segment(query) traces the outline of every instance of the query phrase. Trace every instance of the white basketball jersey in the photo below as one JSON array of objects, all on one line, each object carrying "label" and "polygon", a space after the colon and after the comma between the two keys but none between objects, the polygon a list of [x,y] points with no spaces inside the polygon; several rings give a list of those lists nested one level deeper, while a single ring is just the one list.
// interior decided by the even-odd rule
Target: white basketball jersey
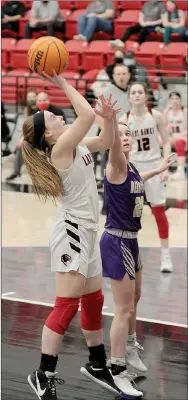
[{"label": "white basketball jersey", "polygon": [[94,172],[94,164],[92,155],[86,146],[79,145],[76,149],[76,155],[73,164],[69,169],[65,170],[58,170],[58,173],[61,177],[63,185],[63,193],[61,201],[61,210],[66,219],[70,218],[72,222],[75,222],[79,224],[84,225],[87,227],[91,227],[95,229],[94,225],[98,224],[99,220],[99,207],[98,194]]},{"label": "white basketball jersey", "polygon": [[127,123],[131,132],[132,136],[132,149],[130,155],[130,159],[133,163],[136,162],[143,162],[155,160],[160,158],[161,156],[160,148],[158,140],[158,130],[156,122],[154,118],[148,110],[145,115],[142,119],[138,119],[129,113]]},{"label": "white basketball jersey", "polygon": [[171,109],[168,110],[167,116],[168,124],[170,124],[170,133],[173,137],[173,134],[177,134],[182,132],[185,131],[185,119],[184,112],[182,109],[180,110],[176,113]]}]

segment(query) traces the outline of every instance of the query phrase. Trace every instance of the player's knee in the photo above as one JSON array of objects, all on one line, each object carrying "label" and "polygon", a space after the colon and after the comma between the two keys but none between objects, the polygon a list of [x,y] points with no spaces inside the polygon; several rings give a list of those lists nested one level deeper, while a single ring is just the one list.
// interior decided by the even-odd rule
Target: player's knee
[{"label": "player's knee", "polygon": [[123,322],[124,321],[129,321],[132,316],[134,312],[135,307],[134,306],[134,302],[130,302],[132,303],[121,304],[123,305],[116,307],[115,315],[117,316],[119,320]]},{"label": "player's knee", "polygon": [[81,312],[80,316],[81,320],[81,328],[85,330],[92,331],[98,330],[102,329],[102,310],[104,302],[104,296],[101,290],[98,291],[94,293],[83,295],[81,298]]},{"label": "player's knee", "polygon": [[47,327],[58,334],[63,335],[68,328],[71,322],[78,310],[79,304],[79,299],[77,298],[70,298],[56,297],[56,301],[54,307],[54,308],[49,316],[46,321],[45,324]]},{"label": "player's knee", "polygon": [[180,138],[176,139],[175,143],[175,147],[177,155],[180,156],[185,156],[186,154],[186,140],[183,138]]},{"label": "player's knee", "polygon": [[153,214],[155,217],[158,228],[159,233],[159,237],[162,239],[167,239],[169,234],[169,226],[167,218],[165,211],[165,206],[153,206],[152,209]]}]

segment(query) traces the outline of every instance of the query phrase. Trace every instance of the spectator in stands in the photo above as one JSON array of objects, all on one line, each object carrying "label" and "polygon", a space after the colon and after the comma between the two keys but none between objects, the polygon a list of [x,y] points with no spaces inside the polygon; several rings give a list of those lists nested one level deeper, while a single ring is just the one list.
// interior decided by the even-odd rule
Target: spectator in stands
[{"label": "spectator in stands", "polygon": [[50,103],[50,100],[48,94],[44,92],[40,92],[37,96],[37,100],[36,102],[37,108],[39,111],[44,110],[48,111],[56,115],[61,116],[62,116],[66,124],[67,124],[66,118],[65,114],[61,108],[57,107],[54,105]]},{"label": "spectator in stands", "polygon": [[123,114],[129,111],[130,111],[130,104],[128,98],[128,87],[131,77],[130,70],[128,69],[130,68],[125,65],[121,64],[122,65],[117,65],[114,67],[112,80],[108,87],[103,93],[105,97],[105,98],[109,96],[110,93],[112,93],[112,100],[118,99],[118,107],[121,108],[121,109],[117,116],[119,120]]},{"label": "spectator in stands", "polygon": [[157,27],[162,26],[162,17],[166,10],[165,6],[162,4],[161,0],[151,0],[145,4],[142,10],[139,15],[139,19],[137,24],[132,26],[128,27],[125,32],[121,39],[111,40],[109,43],[114,47],[124,48],[124,42],[128,40],[130,36],[134,34],[138,34],[137,43],[135,43],[135,47],[139,47],[146,39],[150,32],[156,31]]},{"label": "spectator in stands", "polygon": [[122,64],[124,63],[124,51],[122,50],[117,50],[119,49],[115,50],[114,55],[114,60],[113,64],[107,65],[106,70],[106,72],[110,79],[111,81],[113,78],[113,72],[115,65]]},{"label": "spectator in stands", "polygon": [[[22,135],[16,147],[15,154],[14,164],[13,167],[13,171],[10,176],[9,175],[6,179],[7,181],[12,180],[16,178],[21,176],[21,170],[23,163],[22,153],[21,148],[23,139]],[[27,93],[25,110],[24,111],[24,118],[26,118],[31,115],[32,115],[38,111],[36,106],[37,92],[35,89],[30,88]]]},{"label": "spectator in stands", "polygon": [[168,44],[170,39],[170,35],[173,33],[178,33],[182,38],[183,41],[185,37],[185,15],[183,11],[179,9],[175,1],[167,1],[166,5],[166,9],[167,11],[162,17],[163,24],[164,28],[164,46],[165,48]]},{"label": "spectator in stands", "polygon": [[[31,88],[27,95],[27,100],[25,112],[25,117],[32,115],[36,112],[38,111],[45,110],[49,111],[56,115],[61,116],[62,116],[65,122],[66,123],[67,123],[65,114],[64,113],[62,109],[50,103],[50,101],[49,97],[46,92],[41,92],[37,95],[36,91],[32,89]],[[21,138],[19,143],[18,143],[16,151],[16,155],[14,163],[14,168],[13,173],[5,180],[9,181],[21,176],[21,168],[23,164],[22,152],[21,151],[22,142],[23,138]]]},{"label": "spectator in stands", "polygon": [[25,14],[25,8],[24,4],[20,1],[6,1],[6,2],[1,8],[1,30],[3,31],[8,29],[13,31],[16,33],[20,32],[19,31],[19,21]]},{"label": "spectator in stands", "polygon": [[2,148],[1,151],[1,156],[3,157],[7,156],[11,154],[11,152],[9,148],[9,142],[11,139],[10,131],[7,121],[8,123],[6,116],[6,111],[4,105],[4,104],[1,100],[1,141],[3,144],[4,142],[6,146],[4,150]]},{"label": "spectator in stands", "polygon": [[57,0],[51,0],[47,1],[41,0],[34,0],[32,6],[31,17],[25,28],[25,35],[24,37],[28,39],[32,37],[32,32],[34,31],[47,30],[49,36],[55,36],[55,31],[59,31],[64,32],[64,22],[63,18],[60,13],[59,5]]},{"label": "spectator in stands", "polygon": [[86,14],[79,17],[78,22],[78,30],[79,34],[74,36],[74,39],[79,40],[83,40],[89,42],[91,41],[94,33],[98,31],[102,31],[112,35],[113,31],[113,19],[115,15],[115,9],[112,0],[95,0],[87,7]]}]

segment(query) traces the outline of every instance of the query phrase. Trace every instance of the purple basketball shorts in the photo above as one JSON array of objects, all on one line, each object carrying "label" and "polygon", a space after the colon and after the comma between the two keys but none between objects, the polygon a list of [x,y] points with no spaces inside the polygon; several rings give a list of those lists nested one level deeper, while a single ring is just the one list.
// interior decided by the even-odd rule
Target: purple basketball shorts
[{"label": "purple basketball shorts", "polygon": [[137,238],[132,239],[128,239],[112,235],[105,231],[102,236],[100,242],[100,246],[102,262],[103,272],[103,277],[107,277],[116,280],[122,280],[127,272],[130,279],[133,280],[135,279],[135,273],[141,270],[142,266],[140,258]]}]

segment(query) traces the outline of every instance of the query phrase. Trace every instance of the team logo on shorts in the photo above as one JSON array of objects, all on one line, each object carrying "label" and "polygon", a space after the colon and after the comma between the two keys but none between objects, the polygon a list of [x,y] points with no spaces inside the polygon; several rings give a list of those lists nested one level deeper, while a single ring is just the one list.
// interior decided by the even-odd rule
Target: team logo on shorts
[{"label": "team logo on shorts", "polygon": [[67,266],[67,262],[69,261],[70,263],[72,261],[71,257],[67,254],[63,254],[61,257],[61,262],[65,263],[63,264]]}]

